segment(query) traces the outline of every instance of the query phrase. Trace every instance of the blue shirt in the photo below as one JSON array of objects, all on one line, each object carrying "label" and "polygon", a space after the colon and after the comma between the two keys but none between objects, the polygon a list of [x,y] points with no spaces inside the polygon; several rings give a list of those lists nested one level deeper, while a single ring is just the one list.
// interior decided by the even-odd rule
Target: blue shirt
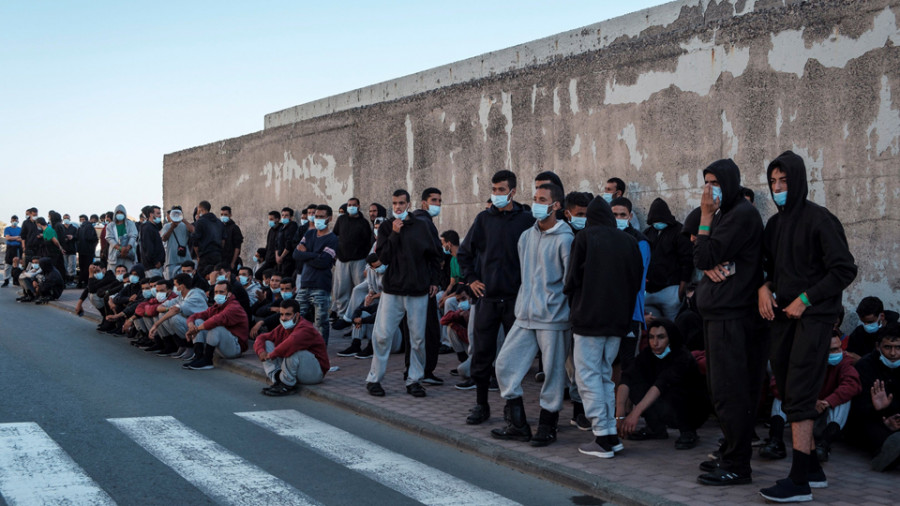
[{"label": "blue shirt", "polygon": [[[21,235],[21,227],[15,227],[9,226],[4,229],[4,236],[15,236],[17,237]],[[21,241],[8,241],[7,244],[8,247],[16,247],[21,246]]]}]

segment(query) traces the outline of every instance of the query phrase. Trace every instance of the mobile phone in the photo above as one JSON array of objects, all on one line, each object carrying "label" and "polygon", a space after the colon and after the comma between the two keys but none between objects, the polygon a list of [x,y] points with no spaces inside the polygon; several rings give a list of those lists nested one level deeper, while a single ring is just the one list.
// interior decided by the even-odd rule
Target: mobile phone
[{"label": "mobile phone", "polygon": [[730,277],[734,275],[736,272],[736,267],[735,262],[730,262],[726,264],[725,264],[724,268],[726,277]]}]

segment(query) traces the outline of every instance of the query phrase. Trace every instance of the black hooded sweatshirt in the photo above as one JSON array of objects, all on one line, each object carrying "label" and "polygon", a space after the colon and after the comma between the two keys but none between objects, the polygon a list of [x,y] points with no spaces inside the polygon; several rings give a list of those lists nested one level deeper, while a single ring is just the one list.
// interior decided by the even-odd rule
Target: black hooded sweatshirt
[{"label": "black hooded sweatshirt", "polygon": [[[650,245],[651,255],[647,278],[646,291],[651,294],[673,285],[690,282],[693,271],[693,256],[692,245],[688,237],[681,233],[682,224],[677,221],[671,212],[666,202],[660,198],[656,198],[652,203],[649,210],[647,221],[651,225],[644,232]],[[668,226],[662,230],[658,230],[653,227],[653,223],[664,223]]]},{"label": "black hooded sweatshirt", "polygon": [[352,218],[349,214],[338,217],[334,227],[333,232],[338,237],[337,260],[344,262],[348,262],[360,260],[364,260],[370,252],[374,237],[372,232],[371,223],[357,211],[357,216]]},{"label": "black hooded sweatshirt", "polygon": [[403,296],[418,296],[427,295],[430,285],[439,285],[439,274],[442,252],[435,244],[426,223],[409,213],[399,233],[393,233],[393,223],[396,218],[391,218],[380,224],[376,248],[376,252],[382,264],[388,265],[382,279],[384,293]]},{"label": "black hooded sweatshirt", "polygon": [[842,292],[857,276],[857,267],[848,246],[843,227],[838,219],[825,208],[807,200],[808,189],[805,165],[802,158],[790,151],[786,151],[770,163],[767,172],[767,179],[771,177],[773,170],[778,168],[786,174],[788,192],[786,204],[778,207],[779,212],[770,218],[765,228],[764,237],[763,266],[777,299],[776,318],[787,318],[782,311],[804,291],[811,305],[803,312],[803,317],[831,323],[835,321],[842,308]]},{"label": "black hooded sweatshirt", "polygon": [[165,248],[161,239],[160,232],[161,227],[149,221],[147,221],[140,225],[140,250],[142,263],[147,265],[151,269],[155,269],[158,264],[160,268],[165,265],[166,255]]},{"label": "black hooded sweatshirt", "polygon": [[703,171],[704,175],[710,173],[716,176],[722,191],[720,206],[713,219],[709,235],[698,235],[693,248],[694,265],[699,270],[709,270],[722,263],[734,262],[734,274],[718,284],[704,275],[698,284],[696,295],[698,309],[705,320],[724,320],[758,315],[758,289],[762,282],[761,255],[763,225],[759,214],[751,203],[742,197],[740,172],[736,164],[730,159],[723,159],[713,163]]},{"label": "black hooded sweatshirt", "polygon": [[43,281],[39,284],[40,294],[43,297],[48,297],[56,300],[61,295],[65,285],[63,278],[59,270],[54,267],[54,260],[48,257],[42,257],[39,261],[40,268],[44,277]]},{"label": "black hooded sweatshirt", "polygon": [[586,226],[574,239],[563,291],[569,297],[571,305],[571,319],[574,333],[585,336],[611,336],[624,337],[630,330],[634,310],[643,275],[643,259],[637,242],[630,234],[616,229],[616,221],[609,205],[603,198],[597,197],[588,205]]},{"label": "black hooded sweatshirt", "polygon": [[535,224],[535,219],[530,212],[525,212],[521,204],[514,202],[511,211],[501,211],[494,206],[479,213],[469,230],[459,249],[457,258],[463,278],[467,284],[477,280],[485,284],[484,296],[488,298],[505,299],[515,299],[521,284],[521,274],[518,250],[518,241],[523,232]]}]

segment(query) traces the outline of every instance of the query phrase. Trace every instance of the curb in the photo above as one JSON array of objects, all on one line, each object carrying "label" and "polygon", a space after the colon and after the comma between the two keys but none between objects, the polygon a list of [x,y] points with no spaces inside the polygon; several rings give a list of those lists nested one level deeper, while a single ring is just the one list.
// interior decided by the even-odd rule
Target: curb
[{"label": "curb", "polygon": [[[617,504],[636,505],[674,505],[681,504],[595,475],[559,465],[464,434],[429,423],[408,418],[393,412],[384,410],[375,405],[316,386],[303,386],[298,393],[308,398],[329,403],[401,429],[485,458],[491,461],[558,484]],[[234,373],[263,381],[268,380],[260,369],[243,363],[217,358],[216,366]]]}]

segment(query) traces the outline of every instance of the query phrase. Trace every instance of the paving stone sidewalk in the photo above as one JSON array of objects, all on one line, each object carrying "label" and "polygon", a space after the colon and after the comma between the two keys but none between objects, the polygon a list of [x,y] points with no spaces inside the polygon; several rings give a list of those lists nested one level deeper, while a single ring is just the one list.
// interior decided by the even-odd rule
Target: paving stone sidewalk
[{"label": "paving stone sidewalk", "polygon": [[[678,431],[671,431],[669,440],[640,442],[625,441],[625,450],[614,458],[606,460],[580,454],[576,447],[592,439],[591,435],[570,425],[571,403],[566,402],[561,414],[558,441],[548,447],[534,448],[526,443],[500,441],[490,438],[490,429],[502,426],[503,401],[497,392],[490,392],[492,419],[479,426],[465,425],[465,416],[475,400],[475,390],[462,391],[452,387],[459,380],[448,373],[458,364],[454,354],[441,355],[435,375],[445,380],[444,386],[427,386],[428,397],[417,399],[407,394],[403,385],[403,355],[392,355],[383,385],[388,395],[382,398],[369,397],[364,387],[370,360],[337,357],[335,353],[349,345],[349,338],[342,337],[344,332],[332,330],[329,351],[332,365],[341,368],[327,375],[323,384],[303,388],[301,394],[326,401],[485,457],[539,477],[557,482],[616,503],[629,504],[763,504],[757,490],[787,475],[791,460],[767,461],[754,457],[753,485],[718,488],[699,485],[696,481],[699,463],[716,448],[721,433],[712,419],[700,431],[700,444],[694,450],[676,451],[673,446]],[[824,465],[829,481],[828,489],[814,490],[815,503],[840,505],[859,504],[897,504],[900,485],[900,472],[877,473],[870,470],[868,455],[839,443],[834,446],[830,461]],[[262,364],[249,352],[240,359],[219,361],[218,367],[260,379],[260,389],[263,385]],[[533,378],[536,367],[524,382],[524,397],[529,421],[536,429],[540,385]],[[68,290],[55,306],[72,312],[80,291]],[[85,318],[98,319],[96,311],[86,302]],[[756,428],[759,435],[765,437],[767,429],[761,425]]]}]

